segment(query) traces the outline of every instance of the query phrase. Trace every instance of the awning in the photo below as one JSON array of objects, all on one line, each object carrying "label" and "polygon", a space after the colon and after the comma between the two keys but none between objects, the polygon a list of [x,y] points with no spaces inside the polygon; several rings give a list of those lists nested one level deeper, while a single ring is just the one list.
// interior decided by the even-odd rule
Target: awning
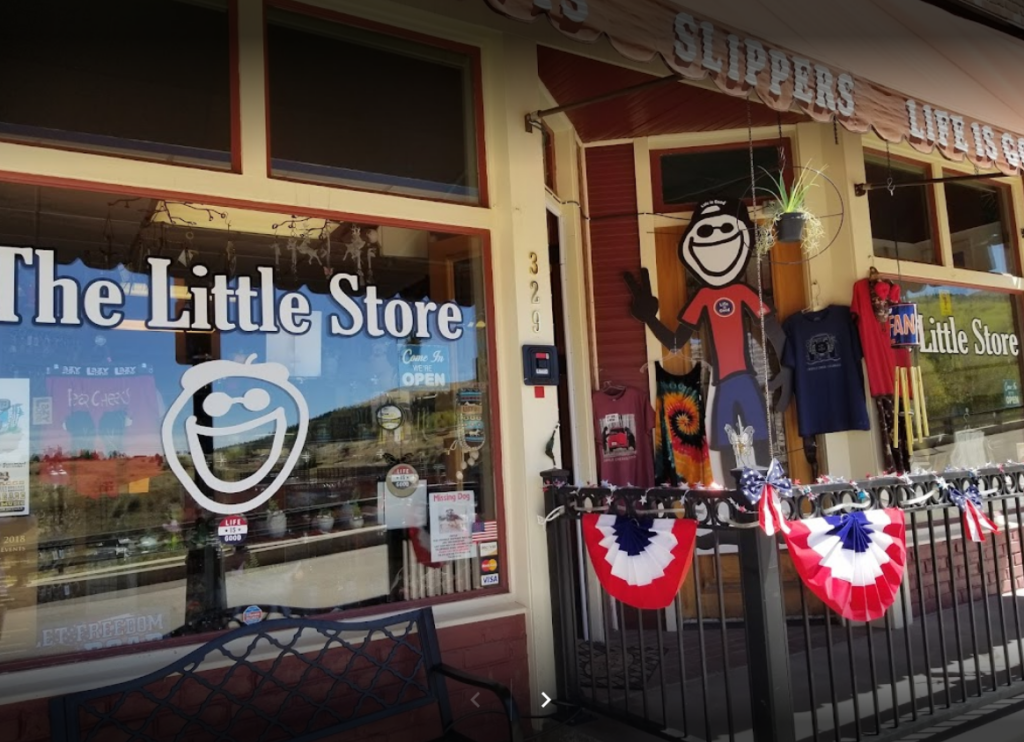
[{"label": "awning", "polygon": [[710,77],[721,91],[733,96],[746,97],[752,88],[766,105],[781,112],[797,107],[817,121],[836,120],[854,133],[874,132],[893,144],[905,140],[922,153],[937,149],[947,158],[959,161],[966,158],[980,168],[996,168],[1008,175],[1019,174],[1024,158],[1024,103],[1019,82],[1024,66],[1024,46],[1019,41],[916,0],[686,0],[686,7],[669,0],[486,0],[492,7],[512,18],[529,21],[545,14],[557,29],[578,41],[595,42],[603,35],[628,59],[645,62],[658,54],[671,69],[692,81]]}]

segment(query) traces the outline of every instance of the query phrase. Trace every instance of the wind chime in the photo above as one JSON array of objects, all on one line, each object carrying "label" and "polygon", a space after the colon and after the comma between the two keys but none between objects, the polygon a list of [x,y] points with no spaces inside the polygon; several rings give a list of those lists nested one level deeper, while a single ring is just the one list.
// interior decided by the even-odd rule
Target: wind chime
[{"label": "wind chime", "polygon": [[477,464],[486,441],[484,429],[484,416],[482,390],[475,387],[468,387],[458,390],[457,395],[458,419],[456,439],[452,446],[452,452],[458,452],[458,465],[459,469],[456,473],[456,479],[462,482],[465,470]]},{"label": "wind chime", "polygon": [[[898,302],[891,305],[889,312],[889,327],[890,341],[893,348],[907,351],[910,359],[909,365],[894,364],[894,388],[893,409],[897,411],[894,417],[892,446],[895,450],[899,447],[900,416],[898,412],[902,406],[908,455],[913,453],[915,438],[921,442],[930,435],[923,385],[923,378],[918,358],[921,325],[915,302]],[[892,207],[893,243],[899,281],[903,283],[899,260],[899,242],[897,209]],[[895,188],[888,145],[887,146],[887,187],[890,197],[894,196]]]}]

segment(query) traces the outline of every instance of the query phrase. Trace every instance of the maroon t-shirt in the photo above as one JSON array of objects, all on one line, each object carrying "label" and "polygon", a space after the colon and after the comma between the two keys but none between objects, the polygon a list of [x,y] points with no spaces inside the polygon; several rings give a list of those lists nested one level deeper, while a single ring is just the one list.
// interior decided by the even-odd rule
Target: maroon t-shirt
[{"label": "maroon t-shirt", "polygon": [[651,435],[653,414],[648,396],[633,388],[627,388],[618,395],[599,391],[594,393],[593,402],[599,479],[617,486],[653,487],[654,482],[653,457],[651,445]]}]

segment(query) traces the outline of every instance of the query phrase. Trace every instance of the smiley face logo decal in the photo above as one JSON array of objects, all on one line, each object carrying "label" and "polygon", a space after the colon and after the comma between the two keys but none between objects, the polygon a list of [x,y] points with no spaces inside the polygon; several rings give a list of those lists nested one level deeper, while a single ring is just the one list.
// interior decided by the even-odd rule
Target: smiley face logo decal
[{"label": "smiley face logo decal", "polygon": [[691,222],[683,236],[679,249],[682,262],[707,286],[720,287],[735,282],[746,269],[751,252],[753,227],[745,208],[731,207],[725,200],[711,200],[701,204],[693,214]]},{"label": "smiley face logo decal", "polygon": [[[162,440],[168,464],[181,483],[199,505],[214,513],[230,515],[251,511],[266,502],[279,490],[293,470],[303,449],[308,431],[309,411],[305,398],[289,380],[289,372],[285,366],[275,363],[256,364],[253,354],[243,363],[225,360],[208,361],[186,371],[181,378],[182,392],[170,407],[162,425]],[[224,480],[211,470],[205,454],[204,439],[212,441],[245,434],[273,424],[270,449],[263,464],[252,474],[236,481]],[[176,450],[174,439],[175,426],[187,407],[191,408],[197,393],[219,380],[252,380],[253,385],[239,397],[233,397],[222,391],[214,391],[202,400],[202,411],[214,421],[227,416],[237,407],[241,407],[251,418],[234,424],[222,426],[202,425],[194,413],[184,418],[184,429],[188,452],[195,470],[195,480],[186,471]],[[270,474],[281,458],[288,426],[285,408],[279,405],[271,409],[272,397],[265,387],[280,390],[292,400],[298,411],[298,423],[290,452],[273,481],[254,497],[244,502],[233,504],[220,503],[210,498],[196,480],[200,480],[210,492],[225,494],[237,494],[251,490]]]}]

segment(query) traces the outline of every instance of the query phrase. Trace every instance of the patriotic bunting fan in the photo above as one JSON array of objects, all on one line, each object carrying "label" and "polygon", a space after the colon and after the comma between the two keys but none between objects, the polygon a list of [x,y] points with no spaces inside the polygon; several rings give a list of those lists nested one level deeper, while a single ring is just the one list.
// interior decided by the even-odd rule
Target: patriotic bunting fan
[{"label": "patriotic bunting fan", "polygon": [[785,538],[793,563],[806,586],[835,612],[852,621],[868,622],[882,617],[895,600],[902,580],[906,559],[905,530],[903,512],[898,509],[864,511],[791,522]]},{"label": "patriotic bunting fan", "polygon": [[661,609],[671,604],[683,583],[691,563],[695,544],[697,522],[691,519],[671,519],[631,518],[614,515],[585,514],[582,518],[582,528],[589,555],[601,584],[610,595],[625,604],[644,609]]}]

